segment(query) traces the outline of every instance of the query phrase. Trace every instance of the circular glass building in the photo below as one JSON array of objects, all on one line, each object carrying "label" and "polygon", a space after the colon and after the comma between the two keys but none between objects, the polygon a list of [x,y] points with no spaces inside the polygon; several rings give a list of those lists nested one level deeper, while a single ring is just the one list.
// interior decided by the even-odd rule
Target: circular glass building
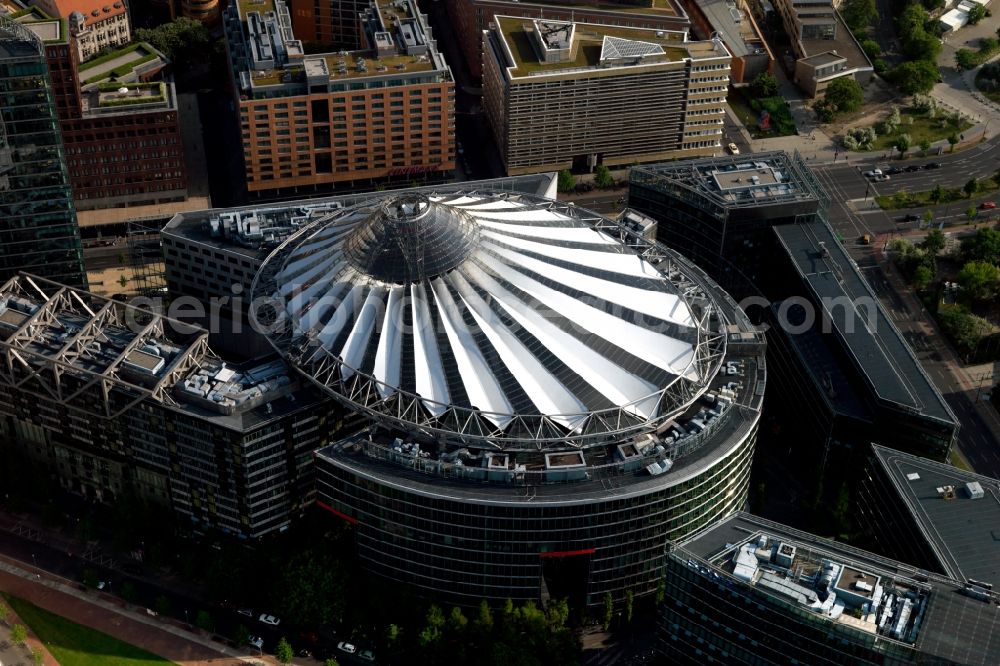
[{"label": "circular glass building", "polygon": [[764,384],[763,340],[732,300],[687,260],[624,227],[582,209],[526,195],[479,191],[462,194],[388,194],[318,219],[282,244],[266,261],[253,286],[258,318],[269,326],[271,343],[297,370],[367,421],[363,430],[317,452],[319,504],[355,524],[360,557],[372,571],[473,605],[483,599],[566,597],[598,605],[609,591],[614,598],[654,593],[664,562],[665,540],[680,538],[743,505]]}]

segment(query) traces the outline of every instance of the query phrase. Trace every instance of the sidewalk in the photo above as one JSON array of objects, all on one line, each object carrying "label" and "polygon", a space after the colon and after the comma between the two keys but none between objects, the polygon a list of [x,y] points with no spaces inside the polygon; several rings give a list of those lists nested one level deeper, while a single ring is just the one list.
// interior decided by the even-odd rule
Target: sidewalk
[{"label": "sidewalk", "polygon": [[[1000,442],[1000,415],[994,407],[987,402],[975,400],[979,388],[978,377],[974,378],[963,364],[938,327],[937,322],[927,313],[924,306],[909,287],[903,283],[897,271],[891,264],[880,249],[889,236],[884,234],[874,241],[876,261],[883,267],[883,273],[891,284],[892,289],[904,300],[910,312],[914,314],[914,323],[918,325],[923,333],[934,341],[934,349],[940,351],[942,358],[942,364],[948,371],[956,385],[967,397],[994,439]],[[938,387],[942,393],[946,393],[945,387]]]},{"label": "sidewalk", "polygon": [[230,666],[238,661],[277,664],[272,657],[262,657],[237,651],[203,636],[176,626],[172,620],[164,620],[148,615],[146,610],[130,606],[121,601],[103,594],[82,591],[70,582],[40,570],[36,570],[11,558],[0,556],[0,590],[25,600],[51,612],[104,633],[163,657],[182,666]]}]

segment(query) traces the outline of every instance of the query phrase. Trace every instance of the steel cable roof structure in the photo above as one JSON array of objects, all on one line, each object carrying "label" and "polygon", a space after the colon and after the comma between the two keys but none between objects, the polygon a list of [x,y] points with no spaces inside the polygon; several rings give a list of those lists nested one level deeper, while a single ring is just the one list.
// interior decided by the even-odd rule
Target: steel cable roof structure
[{"label": "steel cable roof structure", "polygon": [[508,450],[597,445],[649,430],[683,411],[703,393],[725,355],[724,321],[703,275],[674,254],[584,210],[528,195],[482,191],[458,194],[385,196],[323,216],[287,240],[266,260],[253,285],[258,319],[270,327],[270,341],[293,366],[345,403],[395,427],[437,435],[456,443]]}]

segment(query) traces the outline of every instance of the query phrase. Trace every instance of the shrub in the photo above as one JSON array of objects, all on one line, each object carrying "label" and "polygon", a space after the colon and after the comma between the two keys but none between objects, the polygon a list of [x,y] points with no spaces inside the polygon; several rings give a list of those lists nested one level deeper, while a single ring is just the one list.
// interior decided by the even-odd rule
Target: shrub
[{"label": "shrub", "polygon": [[874,147],[874,143],[878,135],[875,129],[870,127],[865,127],[861,128],[854,128],[848,131],[843,140],[844,146],[851,150],[872,150]]}]

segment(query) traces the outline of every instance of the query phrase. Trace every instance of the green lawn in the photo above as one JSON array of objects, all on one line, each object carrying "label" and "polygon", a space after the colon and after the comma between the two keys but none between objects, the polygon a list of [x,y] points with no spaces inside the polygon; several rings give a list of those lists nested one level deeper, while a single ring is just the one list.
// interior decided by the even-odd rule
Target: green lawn
[{"label": "green lawn", "polygon": [[[876,137],[873,150],[880,151],[894,151],[893,145],[901,133],[910,134],[912,150],[916,150],[924,140],[932,143],[944,139],[953,133],[959,135],[973,125],[963,117],[957,126],[953,124],[941,115],[934,118],[929,118],[926,113],[915,112],[908,109],[901,111],[902,122],[897,133]],[[912,118],[912,124],[907,120]]]},{"label": "green lawn", "polygon": [[[732,88],[726,100],[734,112],[746,127],[754,139],[767,138],[795,135],[797,131],[787,103],[782,97],[775,97],[756,99],[747,99],[740,90]],[[760,129],[759,124],[762,109],[766,109],[770,116],[770,129],[766,131]]]},{"label": "green lawn", "polygon": [[4,595],[10,605],[25,623],[44,644],[61,666],[137,666],[170,664],[167,660],[97,631],[70,621],[15,597]]}]

